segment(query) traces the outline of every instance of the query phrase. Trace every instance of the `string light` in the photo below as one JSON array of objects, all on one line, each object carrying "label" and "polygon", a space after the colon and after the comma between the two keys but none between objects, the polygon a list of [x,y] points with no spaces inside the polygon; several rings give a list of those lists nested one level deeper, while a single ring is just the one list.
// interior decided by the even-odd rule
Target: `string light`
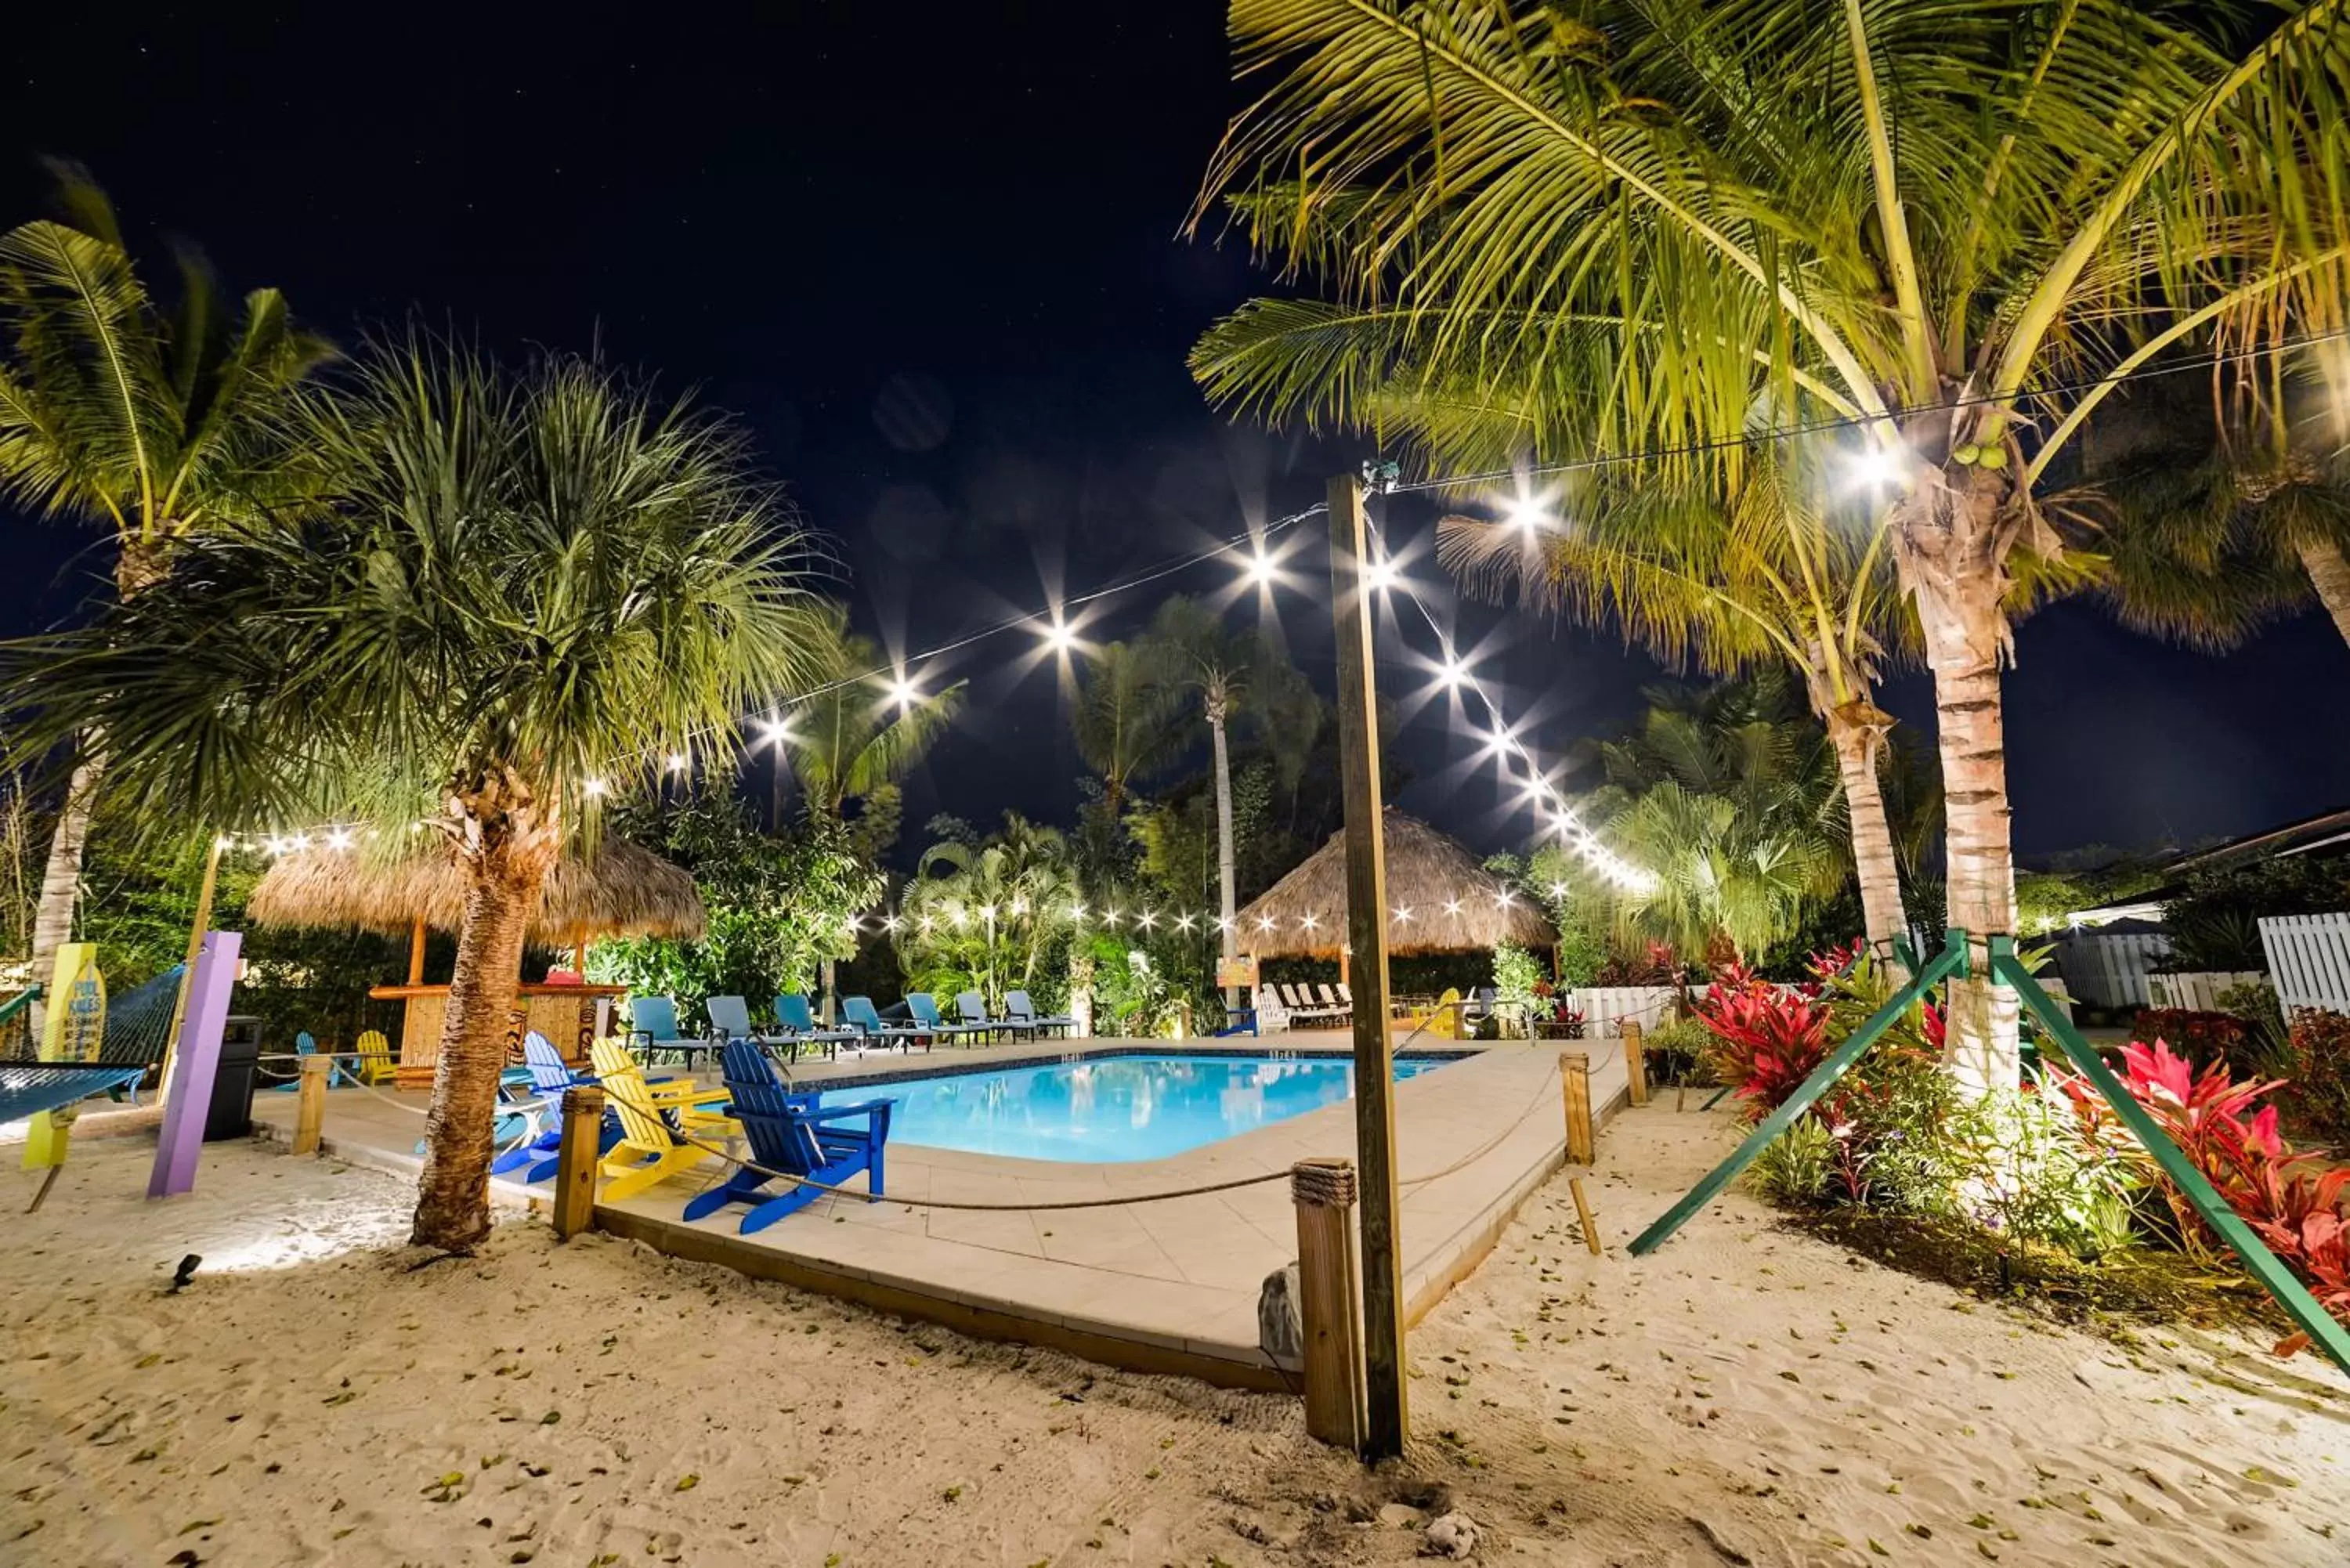
[{"label": "string light", "polygon": [[1066,655],[1076,648],[1076,639],[1074,630],[1057,618],[1043,629],[1043,636],[1046,648],[1055,654]]},{"label": "string light", "polygon": [[674,774],[686,773],[690,765],[690,758],[684,753],[671,753],[666,760],[667,770]]}]

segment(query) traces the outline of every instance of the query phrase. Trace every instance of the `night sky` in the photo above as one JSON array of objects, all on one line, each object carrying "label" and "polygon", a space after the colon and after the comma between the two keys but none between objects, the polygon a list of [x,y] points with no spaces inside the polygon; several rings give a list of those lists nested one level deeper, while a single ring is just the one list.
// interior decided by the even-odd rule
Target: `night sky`
[{"label": "night sky", "polygon": [[[859,622],[907,652],[1170,558],[1319,498],[1324,476],[1366,452],[1233,430],[1204,405],[1182,367],[1186,348],[1213,317],[1263,286],[1241,247],[1185,241],[1178,231],[1234,99],[1217,5],[1168,6],[787,5],[714,22],[700,7],[323,7],[40,8],[11,20],[0,88],[0,223],[43,211],[42,152],[82,160],[112,192],[132,233],[198,240],[234,287],[277,284],[304,320],[344,342],[414,310],[504,348],[600,347],[743,418],[811,523],[834,539]],[[2350,650],[2312,613],[2220,659],[2138,639],[2078,604],[2025,625],[2008,697],[2017,847],[2028,858],[2093,842],[2137,848],[2251,830],[2350,800]],[[968,650],[926,678],[973,680],[972,708],[909,791],[909,849],[933,810],[990,822],[1007,805],[1066,820],[1076,797],[1058,684],[1017,636]],[[1654,668],[1606,638],[1471,607],[1460,639],[1484,648],[1541,756],[1622,723]],[[1419,711],[1399,748],[1413,776],[1401,803],[1487,849],[1515,847],[1524,829],[1435,703]],[[26,629],[71,613],[103,562],[80,536],[10,519],[0,624]],[[1298,659],[1327,691],[1329,635],[1320,597],[1293,587],[1273,600]],[[1150,593],[1118,601],[1088,633],[1120,634],[1150,607]],[[1925,681],[1897,681],[1887,705],[1919,723],[1931,712]],[[1234,574],[1211,565],[1165,585],[1220,592]],[[1399,654],[1382,678],[1407,697],[1427,676]],[[1295,556],[1302,587],[1324,582],[1319,546]],[[1399,508],[1399,529],[1425,530],[1429,514]],[[1440,613],[1451,597],[1425,564]]]}]

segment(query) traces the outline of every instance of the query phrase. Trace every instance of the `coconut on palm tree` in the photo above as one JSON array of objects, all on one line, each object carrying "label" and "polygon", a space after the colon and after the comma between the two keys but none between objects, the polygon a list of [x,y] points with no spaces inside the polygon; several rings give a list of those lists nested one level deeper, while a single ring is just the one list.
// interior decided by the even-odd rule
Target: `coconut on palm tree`
[{"label": "coconut on palm tree", "polygon": [[1161,603],[1144,637],[1139,655],[1154,683],[1204,722],[1210,732],[1217,819],[1217,872],[1222,957],[1229,961],[1237,955],[1235,854],[1229,734],[1234,725],[1247,721],[1281,752],[1302,758],[1320,723],[1321,704],[1308,684],[1263,630],[1234,630],[1210,607],[1179,595]]},{"label": "coconut on palm tree", "polygon": [[1783,667],[1798,676],[1836,758],[1867,939],[1882,962],[1894,963],[1893,943],[1908,932],[1895,844],[1879,784],[1879,765],[1892,718],[1874,702],[1877,679],[1887,659],[1915,648],[1915,630],[1885,555],[1866,549],[1867,534],[1825,503],[1817,475],[1791,453],[1751,467],[1723,504],[1710,490],[1667,484],[1615,486],[1602,482],[1575,498],[1572,525],[1534,532],[1473,518],[1447,518],[1440,532],[1439,557],[1473,587],[1497,592],[1514,586],[1525,599],[1591,623],[1612,622],[1672,668],[1690,662],[1719,677],[1762,666]]},{"label": "coconut on palm tree", "polygon": [[463,347],[416,339],[369,353],[341,395],[304,400],[304,434],[334,482],[317,500],[264,528],[192,533],[166,557],[162,587],[109,607],[88,628],[7,645],[0,661],[6,700],[30,715],[19,746],[51,744],[85,721],[107,735],[108,794],[136,821],[219,826],[357,818],[392,853],[415,834],[436,834],[469,883],[430,1111],[414,1240],[462,1251],[485,1236],[494,1105],[526,928],[564,843],[597,833],[597,803],[610,788],[653,780],[671,753],[728,742],[737,716],[803,681],[806,644],[818,618],[800,541],[747,467],[744,441],[732,428],[653,397],[591,361],[548,357],[513,375]]},{"label": "coconut on palm tree", "polygon": [[[233,305],[201,254],[182,249],[176,294],[159,298],[140,275],[107,197],[81,169],[57,164],[61,218],[31,222],[0,235],[0,500],[36,514],[106,530],[115,539],[115,591],[127,600],[158,579],[171,542],[192,532],[247,522],[307,469],[300,446],[287,438],[284,418],[296,386],[332,355],[324,340],[296,327],[277,290],[255,289]],[[71,935],[85,843],[107,751],[93,732],[72,775],[52,837],[32,934],[32,974],[45,976],[55,950]]]},{"label": "coconut on palm tree", "polygon": [[[2060,550],[2050,468],[2115,387],[2166,355],[2328,329],[2341,319],[2345,254],[2338,204],[2311,198],[2350,176],[2350,0],[2285,7],[2247,48],[2230,14],[2099,0],[1947,4],[1947,0],[1601,0],[1569,10],[1525,0],[1234,0],[1230,16],[1243,71],[1270,83],[1239,115],[1208,173],[1201,207],[1224,194],[1260,252],[1326,285],[1330,300],[1260,302],[1214,328],[1194,352],[1195,369],[1219,400],[1270,414],[1379,427],[1447,461],[1488,451],[1497,421],[1514,425],[1519,453],[1543,460],[1606,456],[1654,472],[1722,480],[1758,430],[1840,427],[1833,438],[1878,502],[1869,547],[1889,553],[1915,607],[1935,691],[1946,799],[1950,919],[1979,935],[2015,924],[2000,682],[2010,582],[2021,558]],[[1953,1069],[1974,1086],[2012,1082],[2018,1066],[2014,993],[1978,977],[1953,984],[1948,1036]]]}]

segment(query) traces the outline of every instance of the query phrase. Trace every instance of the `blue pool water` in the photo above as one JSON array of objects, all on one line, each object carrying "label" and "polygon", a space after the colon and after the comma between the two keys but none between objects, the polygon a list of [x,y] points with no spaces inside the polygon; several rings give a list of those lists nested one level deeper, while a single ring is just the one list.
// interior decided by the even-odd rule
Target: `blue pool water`
[{"label": "blue pool water", "polygon": [[[894,1100],[890,1140],[973,1152],[1058,1161],[1118,1162],[1164,1158],[1347,1099],[1352,1095],[1354,1066],[1344,1059],[1284,1059],[1170,1054],[1101,1058],[893,1082],[826,1092],[821,1101],[827,1106],[886,1097]],[[1398,1059],[1394,1074],[1399,1081],[1444,1064],[1440,1059]]]}]

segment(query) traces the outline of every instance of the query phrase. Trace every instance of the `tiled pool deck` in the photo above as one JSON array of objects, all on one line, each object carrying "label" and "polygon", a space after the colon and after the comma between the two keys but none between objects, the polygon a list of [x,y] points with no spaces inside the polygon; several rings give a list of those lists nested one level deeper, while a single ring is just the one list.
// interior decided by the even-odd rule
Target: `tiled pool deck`
[{"label": "tiled pool deck", "polygon": [[[596,1207],[597,1227],[658,1248],[985,1334],[1057,1345],[1112,1364],[1254,1386],[1284,1386],[1258,1346],[1257,1303],[1264,1276],[1295,1259],[1295,1211],[1285,1180],[1159,1202],[1057,1211],[975,1212],[925,1207],[924,1199],[1018,1204],[1144,1195],[1286,1170],[1303,1158],[1354,1154],[1353,1103],[1345,1101],[1163,1159],[1107,1164],[1029,1160],[892,1142],[881,1202],[830,1197],[750,1238],[735,1233],[742,1210],[686,1224],[683,1203],[723,1169],[716,1159],[637,1199]],[[1625,1065],[1615,1040],[1568,1044],[1502,1043],[1395,1086],[1407,1311],[1414,1322],[1481,1261],[1523,1198],[1560,1166],[1565,1123],[1556,1065],[1561,1048],[1589,1053],[1596,1124],[1625,1103]],[[423,1120],[371,1091],[330,1091],[323,1131],[329,1150],[348,1159],[411,1169]],[[1083,1051],[1132,1049],[1134,1042],[1048,1042],[857,1060],[798,1066],[794,1076],[806,1085],[889,1072],[1008,1065]],[[1237,1054],[1345,1054],[1346,1036],[1328,1031],[1252,1041]],[[281,1137],[291,1133],[295,1096],[263,1094],[255,1115]],[[551,1188],[495,1182],[499,1199],[544,1201]],[[1185,1042],[1152,1050],[1235,1050],[1231,1042]],[[421,1112],[425,1095],[396,1096]]]}]

